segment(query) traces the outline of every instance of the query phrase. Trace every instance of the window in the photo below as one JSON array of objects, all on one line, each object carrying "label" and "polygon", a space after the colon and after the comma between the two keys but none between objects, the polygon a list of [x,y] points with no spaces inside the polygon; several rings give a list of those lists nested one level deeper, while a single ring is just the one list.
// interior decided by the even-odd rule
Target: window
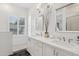
[{"label": "window", "polygon": [[25,17],[21,17],[11,16],[9,18],[9,31],[12,32],[12,33],[17,35],[18,34],[24,34],[25,26]]},{"label": "window", "polygon": [[17,34],[17,18],[15,16],[11,16],[9,17],[9,21],[10,29],[9,27],[10,32],[14,33],[12,34]]},{"label": "window", "polygon": [[24,34],[25,22],[25,18],[21,17],[19,19],[19,34]]}]

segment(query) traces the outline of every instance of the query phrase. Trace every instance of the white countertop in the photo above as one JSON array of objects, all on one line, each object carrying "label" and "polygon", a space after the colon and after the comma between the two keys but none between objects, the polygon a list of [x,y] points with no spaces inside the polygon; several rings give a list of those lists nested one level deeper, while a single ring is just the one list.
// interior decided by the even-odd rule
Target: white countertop
[{"label": "white countertop", "polygon": [[[58,48],[63,49],[65,50],[73,53],[79,55],[79,46],[78,45],[72,46],[68,44],[57,44],[51,40],[56,40],[54,39],[46,38],[39,36],[30,36],[28,37],[42,42],[50,45]],[[51,41],[52,41],[52,42],[51,43]]]}]

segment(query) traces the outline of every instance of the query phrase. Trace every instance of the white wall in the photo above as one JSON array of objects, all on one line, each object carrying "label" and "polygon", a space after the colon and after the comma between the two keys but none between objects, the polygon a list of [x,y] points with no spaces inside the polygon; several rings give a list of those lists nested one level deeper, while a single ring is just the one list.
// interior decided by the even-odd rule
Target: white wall
[{"label": "white wall", "polygon": [[8,32],[0,32],[0,56],[7,56],[11,54],[12,54],[12,34]]},{"label": "white wall", "polygon": [[[5,32],[9,31],[8,22],[8,16],[18,16],[16,17],[21,16],[25,16],[26,18],[26,23],[27,23],[28,15],[28,9],[21,8],[13,4],[0,4],[0,32]],[[22,36],[20,35],[16,36],[15,34],[13,37],[13,51],[27,47],[26,46],[26,42],[27,36],[26,38],[27,34],[27,24],[25,26],[26,26],[25,31],[26,34]]]}]

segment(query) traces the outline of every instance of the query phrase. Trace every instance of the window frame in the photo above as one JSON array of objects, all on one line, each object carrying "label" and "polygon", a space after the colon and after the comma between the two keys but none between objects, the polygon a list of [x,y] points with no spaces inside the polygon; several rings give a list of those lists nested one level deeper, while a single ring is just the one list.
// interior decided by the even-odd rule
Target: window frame
[{"label": "window frame", "polygon": [[[26,31],[26,23],[27,25],[26,21],[26,17],[24,16],[13,16],[17,18],[17,34],[12,34],[14,35],[18,35],[16,36],[21,35],[26,35],[27,34]],[[19,25],[19,18],[21,17],[25,18],[24,19],[25,24],[23,25]],[[19,26],[25,27],[24,28],[23,34],[19,34]],[[8,16],[8,32],[12,32],[10,30],[10,22],[9,17],[11,16]]]}]

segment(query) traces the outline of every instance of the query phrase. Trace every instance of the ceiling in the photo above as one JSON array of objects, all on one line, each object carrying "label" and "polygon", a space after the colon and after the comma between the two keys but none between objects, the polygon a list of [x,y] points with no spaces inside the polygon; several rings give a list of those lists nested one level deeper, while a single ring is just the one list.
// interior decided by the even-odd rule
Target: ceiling
[{"label": "ceiling", "polygon": [[25,8],[31,8],[37,4],[38,3],[15,3],[14,5]]},{"label": "ceiling", "polygon": [[[29,9],[37,5],[38,4],[38,8],[40,4],[39,3],[14,3],[14,5],[20,7],[25,8],[29,8]],[[55,3],[55,5],[56,9],[66,5],[69,3]]]}]

